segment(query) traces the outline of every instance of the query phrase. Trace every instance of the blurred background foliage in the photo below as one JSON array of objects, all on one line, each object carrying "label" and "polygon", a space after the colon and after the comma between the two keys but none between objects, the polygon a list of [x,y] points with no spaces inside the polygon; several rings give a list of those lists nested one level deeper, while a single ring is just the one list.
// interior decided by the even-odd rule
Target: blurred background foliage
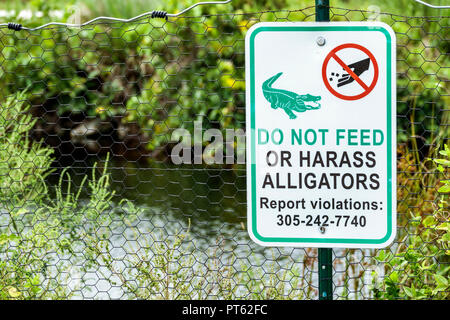
[{"label": "blurred background foliage", "polygon": [[[33,106],[42,106],[43,110],[35,110],[35,115],[40,117],[38,125],[43,128],[53,120],[41,116],[52,111],[59,117],[66,117],[79,122],[91,117],[114,122],[120,126],[134,126],[149,152],[168,147],[171,130],[182,127],[192,130],[194,120],[203,120],[204,128],[243,128],[245,119],[244,36],[249,27],[257,21],[314,21],[314,1],[277,0],[273,1],[235,0],[232,4],[197,7],[186,15],[196,17],[188,19],[182,17],[168,21],[143,19],[135,23],[98,24],[80,29],[54,27],[31,33],[0,30],[0,74],[3,84],[0,90],[0,97],[5,98],[18,91],[28,88]],[[378,19],[392,25],[397,34],[398,48],[398,135],[401,142],[407,141],[410,135],[421,136],[423,145],[433,144],[440,125],[449,119],[444,107],[448,101],[448,63],[449,41],[442,41],[449,19],[438,18],[425,20],[378,14],[384,12],[406,16],[431,16],[448,15],[449,11],[432,9],[409,0],[388,1],[348,0],[331,1],[332,7],[352,9],[356,11],[333,10],[333,21]],[[177,12],[197,1],[154,1],[77,0],[59,1],[51,0],[13,1],[0,1],[1,22],[12,21],[34,26],[53,21],[80,23],[101,15],[128,18],[152,10],[164,10],[170,13]],[[412,133],[410,123],[417,123]],[[31,11],[23,15],[23,10]]]}]

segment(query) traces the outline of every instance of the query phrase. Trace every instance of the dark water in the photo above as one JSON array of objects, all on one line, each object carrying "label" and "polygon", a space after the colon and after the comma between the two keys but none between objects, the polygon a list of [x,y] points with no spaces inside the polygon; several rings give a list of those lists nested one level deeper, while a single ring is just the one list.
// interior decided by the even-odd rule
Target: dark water
[{"label": "dark water", "polygon": [[144,205],[150,208],[157,207],[160,212],[171,213],[180,219],[189,217],[194,221],[201,223],[216,221],[233,224],[243,221],[245,217],[246,205],[245,172],[241,170],[221,170],[204,168],[200,169],[173,167],[144,167],[129,166],[121,168],[114,168],[110,170],[112,179],[112,186],[117,193],[117,197],[125,197],[137,204]]},{"label": "dark water", "polygon": [[129,165],[123,168],[111,168],[112,186],[116,192],[115,199],[117,203],[124,197],[132,201],[143,210],[145,217],[152,218],[151,222],[157,227],[164,227],[169,230],[181,226],[190,225],[189,233],[193,239],[203,239],[209,242],[220,235],[225,238],[233,239],[237,233],[241,233],[240,238],[246,238],[245,234],[241,232],[246,220],[246,204],[245,173],[242,169],[232,170],[225,170],[206,168],[187,168],[171,166],[148,167]]}]

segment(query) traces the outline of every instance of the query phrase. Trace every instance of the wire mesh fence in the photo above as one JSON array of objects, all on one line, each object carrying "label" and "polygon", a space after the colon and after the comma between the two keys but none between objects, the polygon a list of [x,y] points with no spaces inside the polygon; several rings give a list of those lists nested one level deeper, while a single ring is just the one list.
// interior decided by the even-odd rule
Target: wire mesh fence
[{"label": "wire mesh fence", "polygon": [[[4,298],[169,299],[221,299],[232,298],[255,299],[316,299],[318,289],[317,248],[262,248],[251,242],[246,230],[246,208],[245,165],[238,160],[246,151],[239,138],[245,127],[244,37],[254,23],[266,21],[314,21],[314,6],[300,10],[185,16],[164,20],[147,17],[131,23],[98,22],[81,28],[50,26],[37,31],[0,29],[0,155],[0,297]],[[410,17],[331,7],[331,21],[357,21],[380,20],[392,26],[397,36],[398,231],[395,243],[385,250],[338,249],[333,252],[334,299],[359,299],[424,297],[449,298],[448,208],[438,190],[448,175],[447,169],[434,163],[448,141],[449,62],[448,17]],[[187,153],[200,145],[204,153],[201,162],[174,164],[171,155],[181,138],[175,134],[180,128],[194,137],[184,149]],[[223,145],[226,161],[222,164],[213,163],[206,147],[208,140],[202,133],[211,129],[235,135]]]}]

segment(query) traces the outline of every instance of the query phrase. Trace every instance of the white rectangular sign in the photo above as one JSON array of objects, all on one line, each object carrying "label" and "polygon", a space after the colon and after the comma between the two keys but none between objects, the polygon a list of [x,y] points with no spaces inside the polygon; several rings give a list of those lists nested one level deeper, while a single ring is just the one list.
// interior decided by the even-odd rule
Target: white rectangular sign
[{"label": "white rectangular sign", "polygon": [[379,248],[389,245],[396,235],[396,121],[395,34],[389,26],[380,22],[306,23],[288,23],[258,23],[249,30],[246,37],[246,100],[248,231],[253,241],[265,246]]}]

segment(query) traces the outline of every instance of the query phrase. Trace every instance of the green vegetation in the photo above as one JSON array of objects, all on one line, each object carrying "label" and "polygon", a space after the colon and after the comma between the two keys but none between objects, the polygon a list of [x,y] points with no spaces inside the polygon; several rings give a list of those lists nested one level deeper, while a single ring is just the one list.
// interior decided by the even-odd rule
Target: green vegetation
[{"label": "green vegetation", "polygon": [[[31,119],[31,115],[25,114],[28,108],[22,108],[24,95],[20,94],[16,97],[8,99],[2,106],[0,121],[0,142],[2,146],[0,153],[1,162],[0,195],[2,218],[7,214],[9,224],[6,230],[0,230],[0,298],[16,298],[22,296],[22,291],[27,290],[27,297],[37,297],[46,295],[45,288],[41,271],[49,258],[45,256],[51,246],[60,246],[54,242],[60,239],[54,239],[47,242],[44,234],[52,235],[54,228],[45,222],[25,223],[24,218],[30,220],[29,210],[37,203],[42,201],[47,188],[43,180],[49,173],[51,161],[51,150],[34,143],[28,148],[30,142],[27,136],[34,123]],[[3,226],[5,221],[1,221]]]},{"label": "green vegetation", "polygon": [[[450,226],[449,222],[450,216],[448,209],[448,201],[443,197],[437,206],[433,206],[434,210],[428,213],[409,210],[410,218],[405,232],[400,232],[399,237],[400,244],[394,252],[387,250],[380,250],[375,259],[384,264],[384,277],[381,283],[377,281],[379,275],[375,274],[373,291],[375,298],[388,299],[449,299],[450,249]],[[438,172],[448,172],[450,165],[450,148],[446,145],[444,150],[439,152],[444,157],[433,161],[438,164]],[[438,191],[444,195],[450,193],[450,180],[444,180]],[[421,178],[419,183],[430,183],[429,179],[437,179],[433,177],[424,177],[425,172],[416,172],[414,176]],[[426,192],[423,188],[413,190],[428,199],[436,190]]]},{"label": "green vegetation", "polygon": [[[109,215],[103,214],[111,209],[111,200],[113,193],[108,189],[109,182],[105,167],[100,178],[95,177],[95,165],[92,172],[92,177],[87,186],[91,195],[88,203],[80,203],[79,195],[87,178],[86,176],[78,191],[72,191],[70,177],[63,170],[56,191],[56,197],[51,193],[45,179],[51,172],[50,166],[53,160],[50,149],[28,139],[28,133],[35,123],[27,112],[30,107],[25,102],[25,95],[21,93],[8,99],[2,106],[0,119],[1,167],[0,186],[1,184],[0,196],[1,225],[6,227],[0,229],[0,299],[54,299],[69,298],[72,294],[67,286],[63,285],[68,280],[71,264],[80,259],[87,260],[83,267],[88,270],[95,258],[89,255],[79,256],[75,254],[81,247],[81,235],[92,234],[99,234],[98,227],[108,222]],[[63,190],[62,183],[63,177],[68,179],[67,189]],[[71,261],[60,259],[61,255],[72,257]]]},{"label": "green vegetation", "polygon": [[[209,14],[204,18],[184,18],[172,19],[168,22],[144,19],[132,24],[108,23],[80,29],[53,28],[30,34],[3,31],[0,38],[4,46],[0,60],[1,65],[0,76],[5,84],[0,90],[0,97],[6,97],[20,89],[30,87],[30,103],[57,109],[58,116],[73,116],[77,114],[107,120],[115,117],[125,126],[138,125],[150,151],[166,148],[173,130],[180,127],[193,131],[193,120],[203,119],[205,128],[231,129],[244,127],[244,37],[249,27],[258,21],[314,21],[314,10],[310,2],[286,1],[240,1],[227,5],[197,7],[189,15]],[[360,12],[335,9],[333,19],[337,21],[349,19],[357,21],[367,18],[378,18],[394,27],[399,45],[398,56],[398,88],[399,138],[401,142],[407,141],[407,134],[411,119],[410,110],[417,110],[414,121],[425,124],[417,127],[417,135],[423,136],[428,144],[435,138],[431,136],[448,117],[445,112],[447,83],[450,77],[448,69],[440,67],[449,64],[448,43],[435,35],[448,22],[448,18],[422,20],[373,14],[362,16]],[[134,15],[139,10],[162,9],[157,2],[150,8],[137,1],[129,2],[119,10],[115,1],[85,1],[80,2],[81,21],[85,21],[97,15],[126,16]],[[392,5],[402,9],[401,14],[432,14],[431,9],[406,1],[379,1],[380,10],[392,12]],[[60,1],[34,0],[31,7],[44,12],[44,16],[26,21],[27,25],[35,26],[49,21],[50,10],[63,6]],[[369,1],[335,1],[332,6],[371,9]],[[194,2],[169,1],[164,3],[164,10],[175,12]],[[68,19],[74,13],[67,11],[62,20]],[[266,10],[280,10],[261,14],[251,13]],[[310,9],[291,12],[287,11],[306,7]],[[42,126],[46,126],[46,119],[41,119]]]},{"label": "green vegetation", "polygon": [[[148,237],[151,241],[146,239],[137,246],[126,247],[128,252],[133,252],[119,261],[113,257],[109,240],[102,241],[91,239],[91,249],[97,255],[101,265],[106,266],[112,276],[106,277],[111,285],[120,287],[124,292],[123,297],[129,299],[266,299],[305,299],[304,287],[300,285],[302,281],[298,268],[282,269],[275,261],[266,264],[269,270],[256,269],[244,264],[237,268],[236,257],[219,254],[212,249],[207,252],[208,257],[207,261],[199,262],[199,255],[194,250],[188,232],[182,233],[167,237],[163,233],[151,232]],[[309,297],[313,296],[311,289]]]}]

